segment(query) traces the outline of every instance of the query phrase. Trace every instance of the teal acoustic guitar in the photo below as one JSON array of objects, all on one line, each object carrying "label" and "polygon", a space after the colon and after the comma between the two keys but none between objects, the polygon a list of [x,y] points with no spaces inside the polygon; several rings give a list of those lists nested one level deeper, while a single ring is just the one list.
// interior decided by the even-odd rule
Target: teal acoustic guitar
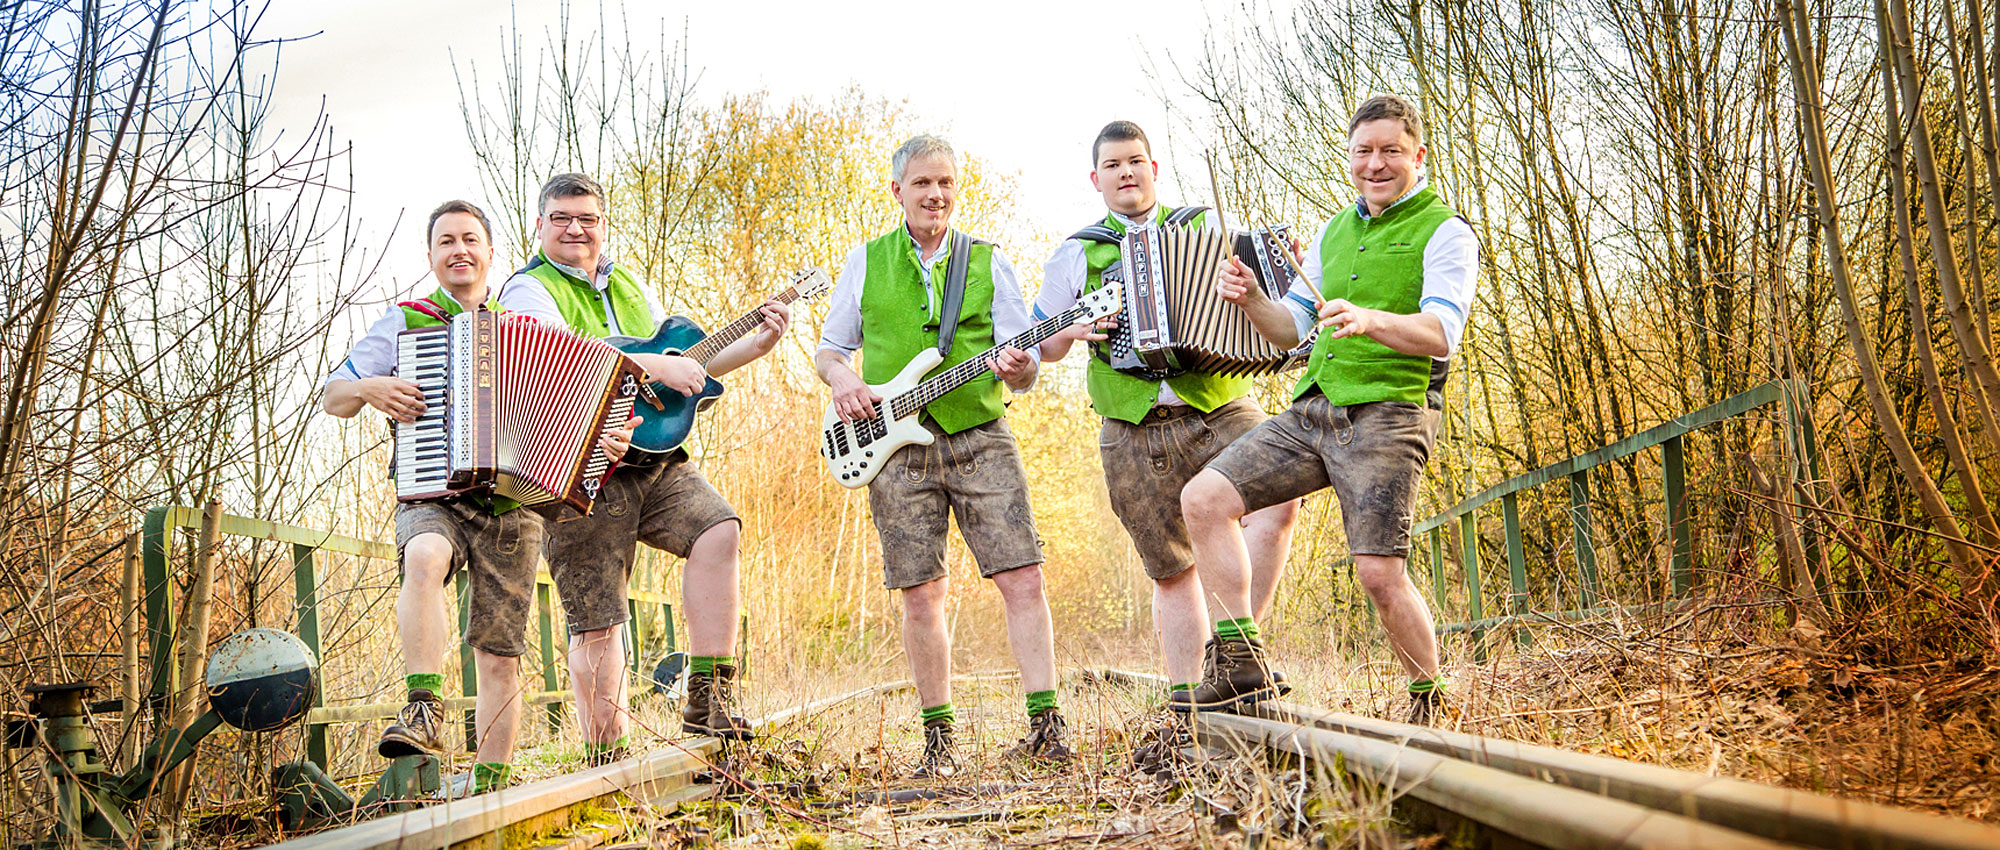
[{"label": "teal acoustic guitar", "polygon": [[[663,405],[658,411],[648,404],[634,407],[640,420],[624,463],[641,467],[656,464],[682,445],[690,434],[696,414],[708,408],[724,392],[724,386],[711,376],[701,391],[689,397],[656,382],[653,387]],[[760,309],[753,309],[709,335],[692,319],[681,315],[666,319],[651,338],[613,337],[605,340],[625,352],[688,356],[705,367],[720,351],[760,326],[764,320]],[[794,273],[790,285],[770,299],[784,305],[819,295],[831,287],[832,280],[819,268],[809,267]]]}]

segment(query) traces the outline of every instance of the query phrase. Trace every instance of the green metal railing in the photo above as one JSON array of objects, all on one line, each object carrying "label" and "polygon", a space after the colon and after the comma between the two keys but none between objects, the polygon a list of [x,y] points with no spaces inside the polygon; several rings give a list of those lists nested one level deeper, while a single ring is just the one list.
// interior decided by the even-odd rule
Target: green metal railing
[{"label": "green metal railing", "polygon": [[[1483,659],[1485,631],[1494,627],[1515,626],[1530,620],[1589,618],[1616,610],[1602,605],[1603,595],[1593,540],[1589,495],[1589,470],[1657,446],[1662,450],[1662,478],[1670,544],[1671,597],[1685,597],[1693,587],[1691,530],[1686,505],[1685,435],[1774,403],[1783,403],[1784,440],[1793,457],[1804,457],[1816,477],[1816,460],[1812,455],[1812,427],[1802,381],[1772,381],[1607,445],[1501,482],[1417,524],[1412,536],[1427,535],[1435,603],[1443,611],[1447,598],[1444,528],[1457,521],[1462,549],[1460,560],[1467,596],[1467,620],[1438,626],[1439,634],[1471,632],[1476,652]],[[1562,611],[1531,613],[1524,544],[1517,497],[1522,491],[1558,480],[1567,480],[1575,563],[1581,607]],[[1510,585],[1507,616],[1486,617],[1479,566],[1479,539],[1475,514],[1496,500],[1501,502]],[[1516,628],[1516,641],[1527,644],[1528,632]]]},{"label": "green metal railing", "polygon": [[[145,516],[140,544],[143,567],[145,630],[151,661],[147,701],[161,718],[179,684],[174,644],[177,627],[170,576],[171,532],[180,529],[202,529],[205,512],[184,505],[151,509]],[[323,658],[319,605],[320,583],[314,554],[321,551],[392,561],[398,557],[394,545],[257,519],[224,514],[219,519],[217,534],[291,544],[298,635],[318,658]],[[561,690],[557,670],[558,648],[555,635],[553,585],[547,571],[538,571],[536,592],[537,628],[540,647],[542,691],[525,695],[528,704],[546,704],[550,730],[559,727],[566,692]],[[305,721],[307,758],[324,768],[328,766],[327,728],[335,723],[360,722],[394,717],[403,703],[399,702],[326,707],[321,691]],[[628,605],[633,619],[626,631],[629,666],[635,674],[648,675],[641,652],[647,638],[639,613],[641,604],[659,604],[661,634],[669,651],[674,650],[673,607],[663,594],[628,589]],[[477,678],[471,646],[459,644],[463,697],[446,701],[447,708],[463,710],[468,749],[477,740],[471,708],[477,693]],[[461,628],[469,612],[465,574],[457,574]]]}]

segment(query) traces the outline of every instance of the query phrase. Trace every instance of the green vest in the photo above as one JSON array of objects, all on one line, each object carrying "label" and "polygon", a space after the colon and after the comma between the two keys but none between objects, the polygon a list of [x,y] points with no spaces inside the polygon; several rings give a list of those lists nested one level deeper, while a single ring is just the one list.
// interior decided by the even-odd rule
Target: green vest
[{"label": "green vest", "polygon": [[[496,516],[502,515],[521,506],[519,502],[508,498],[488,493],[481,493],[466,497],[475,504],[483,506]],[[406,330],[440,326],[447,323],[426,312],[411,306],[409,301],[398,305],[405,315]],[[441,285],[438,290],[425,299],[441,310],[447,319],[465,312],[465,308],[456,301]],[[491,311],[505,313],[504,309],[497,304],[497,290],[489,292],[485,307]],[[394,478],[392,465],[390,479]]]},{"label": "green vest", "polygon": [[[941,305],[950,260],[949,251],[931,268],[931,292],[926,292],[915,244],[905,228],[900,227],[866,244],[866,271],[860,303],[862,319],[862,377],[869,385],[892,380],[920,351],[937,348],[939,325],[931,304]],[[925,375],[928,379],[995,346],[992,312],[994,289],[991,268],[994,245],[975,240],[972,244],[963,303],[951,349],[943,362]],[[948,433],[955,433],[999,419],[1004,413],[1004,391],[998,378],[989,374],[972,380],[926,405],[923,411]]]},{"label": "green vest", "polygon": [[[1157,400],[1159,382],[1120,372],[1109,365],[1109,341],[1092,343],[1095,354],[1086,366],[1086,381],[1093,408],[1103,417],[1139,424]],[[1164,380],[1179,398],[1205,413],[1249,393],[1255,384],[1249,376],[1225,377],[1201,372],[1189,372]],[[1085,294],[1103,287],[1102,273],[1122,260],[1120,245],[1082,239],[1087,265],[1084,283]],[[1108,214],[1102,224],[1121,234],[1127,229],[1117,216]],[[1160,226],[1172,210],[1164,205],[1156,204],[1153,219],[1154,226]],[[1205,224],[1206,212],[1195,217],[1190,226],[1200,227]]]},{"label": "green vest", "polygon": [[570,329],[582,336],[599,339],[612,335],[605,319],[604,301],[608,299],[622,335],[643,338],[652,336],[657,327],[648,304],[637,280],[621,266],[612,264],[606,291],[600,295],[590,282],[577,279],[562,270],[539,251],[537,256],[516,274],[526,274],[544,285]]},{"label": "green vest", "polygon": [[[1360,307],[1407,315],[1418,313],[1424,281],[1423,260],[1426,246],[1439,227],[1459,214],[1443,202],[1429,186],[1372,218],[1362,219],[1356,206],[1340,213],[1329,225],[1320,245],[1323,299],[1343,298]],[[1362,334],[1334,340],[1328,332],[1318,335],[1308,365],[1295,390],[1294,401],[1316,388],[1335,406],[1399,400],[1424,406],[1434,378],[1432,357],[1400,353]]]},{"label": "green vest", "polygon": [[[405,315],[406,329],[415,329],[443,325],[444,321],[434,317],[429,313],[411,306],[411,302],[404,302],[398,305]],[[441,285],[436,292],[424,299],[437,307],[447,319],[466,311]],[[498,312],[505,312],[496,300],[497,290],[488,293],[486,309]]]}]

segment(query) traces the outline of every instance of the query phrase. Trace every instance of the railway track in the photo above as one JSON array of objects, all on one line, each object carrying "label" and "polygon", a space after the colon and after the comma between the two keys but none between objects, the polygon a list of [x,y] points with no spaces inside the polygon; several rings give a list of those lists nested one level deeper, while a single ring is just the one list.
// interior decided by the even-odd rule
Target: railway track
[{"label": "railway track", "polygon": [[[1981,823],[1546,747],[1373,719],[1280,702],[1266,702],[1247,715],[1203,714],[1195,728],[1203,745],[1243,752],[1266,750],[1387,788],[1404,806],[1433,821],[1446,834],[1469,829],[1483,845],[1578,850],[1585,848],[1822,848],[1826,850],[1993,850],[2000,847],[2000,829]],[[1159,677],[1109,669],[1099,674],[1107,681],[1135,687],[1164,688]]]},{"label": "railway track", "polygon": [[[337,828],[328,829],[269,845],[270,850],[413,850],[417,848],[507,848],[542,847],[584,850],[621,837],[586,825],[592,811],[616,810],[635,803],[666,810],[711,795],[717,786],[695,782],[698,775],[713,768],[725,745],[716,738],[701,737],[668,743],[667,748],[595,768]],[[893,693],[911,687],[907,681],[874,686],[778,712],[754,721],[759,734],[810,714],[848,702]]]},{"label": "railway track", "polygon": [[[1202,714],[1194,731],[1205,748],[1298,764],[1304,776],[1342,774],[1359,784],[1378,786],[1394,801],[1399,815],[1448,837],[1452,846],[1555,848],[1670,848],[1875,850],[1992,850],[2000,847],[2000,827],[1615,759],[1273,702],[1247,715]],[[698,737],[623,762],[272,844],[285,850],[424,848],[586,848],[621,839],[644,845],[648,838],[596,831],[590,813],[644,804],[660,812],[713,794],[718,786],[695,781],[722,755],[722,743]],[[757,720],[760,734],[823,711],[908,689],[907,681],[864,688]],[[1164,687],[1158,677],[1118,670],[1086,674],[1109,684],[1143,690]],[[877,837],[862,823],[853,838]]]}]

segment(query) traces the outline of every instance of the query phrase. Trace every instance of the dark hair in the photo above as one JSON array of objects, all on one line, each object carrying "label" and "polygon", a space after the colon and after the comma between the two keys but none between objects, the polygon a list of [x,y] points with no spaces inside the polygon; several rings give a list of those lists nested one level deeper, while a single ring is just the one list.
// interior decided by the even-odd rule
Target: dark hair
[{"label": "dark hair", "polygon": [[1145,133],[1136,123],[1125,120],[1115,120],[1104,126],[1093,141],[1091,153],[1093,170],[1097,167],[1099,150],[1103,143],[1111,141],[1126,141],[1136,139],[1143,144],[1149,157],[1151,156],[1150,143]]},{"label": "dark hair", "polygon": [[490,222],[486,214],[477,206],[467,201],[454,199],[444,202],[430,213],[426,230],[426,245],[429,247],[437,220],[447,213],[463,213],[472,215],[477,219],[489,244],[492,240]]},{"label": "dark hair", "polygon": [[1388,119],[1401,120],[1405,129],[1420,147],[1423,143],[1423,122],[1415,107],[1407,101],[1394,95],[1379,95],[1366,100],[1355,112],[1349,126],[1350,135],[1364,122]]},{"label": "dark hair", "polygon": [[572,172],[559,174],[551,178],[543,187],[540,193],[538,204],[538,213],[545,208],[548,202],[553,199],[586,196],[597,198],[604,209],[608,213],[609,201],[607,193],[600,184],[585,174]]}]

